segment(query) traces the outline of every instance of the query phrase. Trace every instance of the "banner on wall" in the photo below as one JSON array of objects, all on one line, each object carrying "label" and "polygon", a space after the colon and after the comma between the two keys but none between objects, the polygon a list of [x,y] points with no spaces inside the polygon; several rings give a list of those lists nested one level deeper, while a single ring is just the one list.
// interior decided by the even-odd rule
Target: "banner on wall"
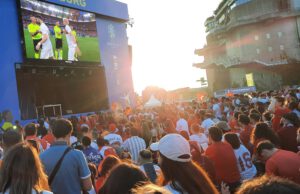
[{"label": "banner on wall", "polygon": [[255,86],[254,80],[253,77],[253,73],[248,73],[250,74],[246,74],[246,76],[247,86],[250,87]]}]

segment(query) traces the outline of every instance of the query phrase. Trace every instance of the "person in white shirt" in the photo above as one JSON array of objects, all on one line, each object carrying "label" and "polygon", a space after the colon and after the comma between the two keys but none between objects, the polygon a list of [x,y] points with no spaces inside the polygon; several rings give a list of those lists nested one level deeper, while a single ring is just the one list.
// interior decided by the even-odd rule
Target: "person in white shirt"
[{"label": "person in white shirt", "polygon": [[50,34],[49,29],[45,24],[39,17],[37,20],[40,25],[40,29],[42,36],[42,40],[37,44],[36,49],[39,50],[42,48],[41,51],[40,59],[53,59],[53,57],[54,57],[52,44],[50,38]]},{"label": "person in white shirt", "polygon": [[111,133],[109,134],[105,136],[104,135],[104,139],[108,141],[109,143],[109,145],[117,144],[122,145],[123,143],[122,137],[120,135],[113,133]]},{"label": "person in white shirt", "polygon": [[214,112],[215,117],[219,119],[222,119],[222,113],[220,104],[218,100],[218,99],[215,98],[213,101],[214,103],[212,108]]},{"label": "person in white shirt", "polygon": [[238,168],[240,172],[241,176],[241,180],[242,182],[248,180],[249,180],[255,177],[257,173],[257,169],[256,168],[252,162],[251,155],[247,148],[243,145],[240,142],[240,140],[237,134],[233,133],[228,133],[224,135],[225,142],[226,141],[227,142],[233,147],[237,162]]},{"label": "person in white shirt", "polygon": [[215,123],[212,119],[212,115],[209,113],[205,113],[204,119],[201,125],[202,128],[204,128],[204,131],[205,135],[208,135],[208,129],[213,126],[215,125]]},{"label": "person in white shirt", "polygon": [[75,60],[76,46],[77,48],[76,40],[72,33],[71,27],[69,25],[69,20],[65,18],[63,20],[63,24],[65,25],[64,34],[65,32],[68,46],[68,59],[69,61],[73,61]]},{"label": "person in white shirt", "polygon": [[201,147],[204,151],[206,147],[207,149],[208,143],[208,139],[204,133],[203,134],[204,130],[204,129],[199,126],[201,125],[197,124],[193,124],[191,127],[192,136],[191,134],[190,139],[191,141],[195,141],[197,142],[200,147],[201,145]]},{"label": "person in white shirt", "polygon": [[135,129],[131,129],[130,131],[131,137],[126,140],[123,144],[122,147],[125,151],[127,151],[131,154],[132,158],[132,160],[134,163],[138,163],[138,159],[140,151],[146,149],[146,144],[144,140],[138,136],[138,131]]},{"label": "person in white shirt", "polygon": [[176,124],[176,129],[179,133],[181,131],[185,131],[189,134],[190,134],[189,131],[188,123],[184,118],[184,114],[185,113],[181,112],[179,114],[179,119]]}]

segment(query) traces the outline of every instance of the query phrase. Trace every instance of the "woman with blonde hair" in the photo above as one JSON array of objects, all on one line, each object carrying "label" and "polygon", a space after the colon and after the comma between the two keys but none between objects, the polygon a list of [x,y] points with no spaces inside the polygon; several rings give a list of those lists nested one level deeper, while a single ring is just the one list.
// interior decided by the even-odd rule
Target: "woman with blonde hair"
[{"label": "woman with blonde hair", "polygon": [[10,149],[4,156],[2,164],[0,168],[0,193],[7,194],[52,194],[52,192],[49,192],[49,187],[47,177],[43,170],[43,168],[36,150],[28,144],[24,143],[19,143]]}]

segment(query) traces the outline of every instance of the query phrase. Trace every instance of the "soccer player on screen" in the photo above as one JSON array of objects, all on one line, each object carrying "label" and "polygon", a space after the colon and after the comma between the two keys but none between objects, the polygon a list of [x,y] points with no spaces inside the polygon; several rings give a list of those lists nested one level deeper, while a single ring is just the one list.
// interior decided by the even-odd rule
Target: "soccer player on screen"
[{"label": "soccer player on screen", "polygon": [[75,41],[77,45],[75,52],[75,61],[78,61],[78,52],[79,48],[77,40],[77,33],[74,29],[74,27],[70,25],[72,35],[74,36]]},{"label": "soccer player on screen", "polygon": [[42,34],[40,32],[40,27],[37,23],[37,19],[33,16],[30,17],[31,22],[28,26],[28,30],[33,41],[34,54],[34,58],[37,59],[39,59],[40,55],[39,50],[36,49],[37,44],[42,40]]},{"label": "soccer player on screen", "polygon": [[53,56],[53,51],[52,44],[50,38],[50,34],[49,29],[46,25],[42,20],[38,18],[37,20],[40,25],[40,29],[42,36],[42,37],[41,41],[39,41],[36,47],[37,50],[40,50],[41,46],[42,46],[41,52],[40,59],[53,59],[54,55]]},{"label": "soccer player on screen", "polygon": [[68,47],[68,60],[70,61],[74,61],[75,59],[75,54],[77,45],[76,42],[75,38],[72,33],[72,31],[69,25],[69,20],[65,18],[63,19],[63,23],[65,26],[64,33],[65,31]]},{"label": "soccer player on screen", "polygon": [[63,58],[63,48],[62,50],[63,46],[62,35],[62,30],[61,30],[59,21],[57,21],[55,27],[54,25],[55,41],[56,45],[55,54],[55,59],[57,59],[62,60]]}]

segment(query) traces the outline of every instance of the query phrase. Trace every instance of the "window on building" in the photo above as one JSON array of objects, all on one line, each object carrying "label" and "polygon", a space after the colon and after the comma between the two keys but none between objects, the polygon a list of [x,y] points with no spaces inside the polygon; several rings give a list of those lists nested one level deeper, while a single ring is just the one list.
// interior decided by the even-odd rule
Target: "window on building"
[{"label": "window on building", "polygon": [[259,36],[257,35],[256,34],[254,38],[256,41],[259,40]]},{"label": "window on building", "polygon": [[280,45],[280,50],[285,50],[285,49],[284,45]]},{"label": "window on building", "polygon": [[272,38],[271,37],[271,36],[268,32],[266,35],[267,40],[268,39]]},{"label": "window on building", "polygon": [[271,52],[273,51],[273,48],[272,47],[268,47],[268,51]]},{"label": "window on building", "polygon": [[279,32],[277,33],[279,38],[283,37],[282,36],[282,32]]},{"label": "window on building", "polygon": [[257,48],[256,50],[257,54],[260,54],[260,49]]}]

